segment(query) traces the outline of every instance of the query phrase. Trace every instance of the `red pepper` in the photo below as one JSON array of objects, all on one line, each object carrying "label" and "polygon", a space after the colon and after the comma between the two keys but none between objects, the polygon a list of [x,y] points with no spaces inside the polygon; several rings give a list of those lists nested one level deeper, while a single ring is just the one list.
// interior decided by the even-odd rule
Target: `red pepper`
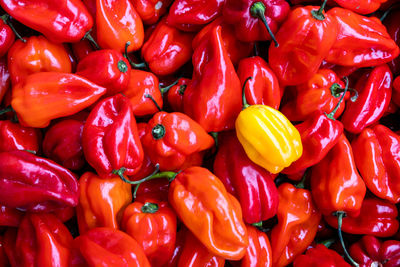
[{"label": "red pepper", "polygon": [[107,88],[106,96],[111,96],[122,91],[127,88],[129,81],[131,68],[127,59],[120,53],[114,50],[106,49],[95,51],[90,53],[78,63],[76,74],[82,76],[95,83],[103,87]]},{"label": "red pepper", "polygon": [[351,267],[351,265],[346,262],[341,255],[339,255],[335,250],[329,249],[324,245],[319,244],[314,248],[308,249],[305,255],[301,255],[296,258],[293,264],[293,267],[301,267],[305,266],[316,267],[324,266],[329,267],[327,266],[344,267]]},{"label": "red pepper", "polygon": [[256,223],[266,220],[274,216],[278,209],[278,204],[279,198],[277,189],[273,181],[273,175],[261,167],[251,161],[247,156],[242,146],[236,136],[235,132],[229,132],[225,133],[219,133],[218,139],[219,141],[218,148],[218,152],[215,158],[214,165],[214,171],[217,177],[219,177],[224,184],[228,192],[237,197],[241,205],[244,221],[249,224]]},{"label": "red pepper", "polygon": [[173,111],[178,112],[183,112],[183,96],[186,89],[191,80],[187,78],[182,78],[180,79],[179,79],[177,84],[171,87],[167,94],[167,100],[169,105],[172,109]]},{"label": "red pepper", "polygon": [[389,35],[385,27],[377,17],[366,17],[355,13],[350,10],[341,8],[333,8],[328,12],[332,17],[338,21],[338,34],[337,39],[325,59],[328,62],[340,65],[347,66],[368,67],[383,64],[390,61],[398,56],[400,52],[399,48]]},{"label": "red pepper", "polygon": [[37,129],[28,127],[24,127],[17,123],[14,123],[10,121],[0,121],[0,151],[3,152],[18,150],[24,150],[35,154],[39,152],[40,148],[41,136],[42,138],[41,132]]},{"label": "red pepper", "polygon": [[131,2],[143,21],[143,23],[148,25],[155,24],[159,19],[162,16],[166,13],[167,9],[170,5],[172,2],[172,0],[132,0]]},{"label": "red pepper", "polygon": [[143,250],[137,242],[126,233],[110,228],[101,227],[95,228],[76,238],[73,242],[73,249],[71,254],[69,267],[97,266],[111,266],[128,267],[132,266],[149,267],[151,266],[145,255]]},{"label": "red pepper", "polygon": [[[237,71],[238,76],[241,82],[245,87],[245,94],[248,104],[253,105],[266,105],[271,107],[275,109],[279,108],[281,97],[281,92],[278,80],[276,76],[272,71],[264,60],[260,57],[256,56],[257,57],[253,57],[242,59],[239,63]],[[253,77],[245,83],[245,81],[249,77]]]},{"label": "red pepper", "polygon": [[400,136],[399,136],[386,127],[379,124],[371,128],[367,128],[362,131],[352,143],[356,165],[362,176],[369,190],[380,198],[388,200],[393,203],[397,203],[400,202],[400,189],[398,185],[400,178]]},{"label": "red pepper", "polygon": [[210,148],[213,146],[214,142],[213,138],[197,123],[184,114],[175,112],[173,113],[167,113],[162,111],[155,114],[152,119],[148,122],[145,135],[143,137],[143,145],[146,152],[153,164],[157,164],[158,163],[161,170],[170,170],[172,171],[181,169],[187,158],[191,155]]},{"label": "red pepper", "polygon": [[141,143],[139,139],[135,117],[133,115],[132,109],[128,98],[120,94],[104,99],[96,105],[89,115],[84,126],[82,137],[83,150],[87,161],[97,172],[101,176],[106,176],[111,174],[115,170],[121,170],[123,167],[123,172],[127,175],[132,175],[139,170],[144,157]]},{"label": "red pepper", "polygon": [[15,35],[10,26],[6,23],[10,15],[6,14],[0,17],[0,57],[3,57],[8,51],[10,47],[11,47],[15,40]]},{"label": "red pepper", "polygon": [[[140,202],[144,202],[149,199],[151,199],[162,202],[167,202],[168,200],[168,192],[169,184],[168,180],[164,179],[154,179],[156,180],[151,180],[141,183],[140,186],[137,191],[135,201]],[[141,176],[142,179],[145,176]]]},{"label": "red pepper", "polygon": [[191,233],[182,225],[178,231],[176,235],[176,241],[174,250],[173,254],[170,258],[169,261],[162,267],[177,267],[178,261],[182,252],[185,240],[187,235]]},{"label": "red pepper", "polygon": [[365,235],[357,242],[353,244],[350,248],[350,253],[353,259],[358,262],[360,267],[378,266],[387,267],[392,267],[399,266],[400,262],[400,241],[396,240],[392,240],[382,241],[375,237],[369,235]]},{"label": "red pepper", "polygon": [[20,40],[17,40],[8,52],[8,64],[12,85],[15,86],[18,82],[25,81],[28,75],[40,72],[51,72],[70,73],[72,66],[67,52],[64,46],[61,44],[52,43],[43,36],[33,36],[26,39],[26,44]]},{"label": "red pepper", "polygon": [[341,119],[345,129],[352,133],[360,133],[365,128],[377,122],[383,115],[389,105],[392,92],[392,75],[388,66],[385,64],[376,67],[370,71],[367,71],[358,81],[355,87],[359,95],[355,102],[348,102],[345,110]]},{"label": "red pepper", "polygon": [[149,38],[143,45],[141,50],[141,54],[152,72],[157,75],[168,75],[174,73],[188,61],[190,60],[193,52],[191,45],[194,35],[191,33],[182,32],[175,28],[165,23],[165,20],[161,20],[151,34]]},{"label": "red pepper", "polygon": [[78,183],[75,175],[68,170],[47,159],[41,158],[25,151],[13,151],[11,152],[0,152],[0,190],[2,193],[0,196],[0,204],[28,211],[42,211],[46,212],[67,206],[77,206],[79,194],[78,187]]},{"label": "red pepper", "polygon": [[400,76],[397,76],[393,83],[393,90],[392,99],[394,103],[398,106],[400,106]]},{"label": "red pepper", "polygon": [[8,207],[3,205],[0,205],[0,226],[5,226],[18,227],[24,215],[25,214],[21,211],[17,209]]},{"label": "red pepper", "polygon": [[224,130],[233,129],[236,118],[240,111],[242,106],[241,101],[241,94],[240,81],[230,60],[222,41],[221,34],[221,26],[216,26],[205,36],[195,50],[192,59],[194,68],[192,81],[188,85],[184,94],[184,112],[195,120],[208,132],[212,131],[216,132]]},{"label": "red pepper", "polygon": [[2,102],[5,95],[8,90],[9,92],[10,84],[10,77],[9,70],[7,64],[7,59],[6,57],[2,57],[1,59],[0,57],[0,103]]},{"label": "red pepper", "polygon": [[5,236],[4,242],[6,252],[12,266],[53,266],[68,267],[69,259],[73,238],[68,229],[55,215],[43,213],[36,214],[27,214],[23,219],[16,234],[13,230]]},{"label": "red pepper", "polygon": [[275,73],[282,84],[280,85],[295,85],[303,83],[309,80],[318,70],[324,58],[328,55],[329,51],[335,42],[337,35],[337,21],[328,13],[322,12],[326,2],[319,8],[315,6],[300,7],[293,9],[276,34],[276,39],[279,44],[279,48],[272,44],[269,46],[269,63],[271,68]]},{"label": "red pepper", "polygon": [[89,41],[88,42],[87,38],[76,43],[72,43],[71,45],[73,53],[77,61],[79,62],[90,53],[93,52],[93,48]]},{"label": "red pepper", "polygon": [[177,228],[177,220],[174,211],[169,207],[167,202],[156,202],[149,199],[144,203],[136,201],[125,208],[121,223],[121,228],[128,234],[134,238],[142,247],[152,267],[153,266],[164,266],[172,256],[174,252]]},{"label": "red pepper", "polygon": [[[363,201],[359,215],[354,217],[344,217],[343,220],[341,230],[346,233],[362,235],[373,235],[379,237],[389,237],[395,234],[399,228],[399,222],[397,219],[398,212],[395,205],[386,201],[376,198],[367,198]],[[338,228],[338,221],[336,216],[329,214],[324,217],[327,223],[333,227]]]},{"label": "red pepper", "polygon": [[0,236],[0,266],[6,267],[10,266],[7,256],[5,252],[4,244],[4,240],[3,236]]},{"label": "red pepper", "polygon": [[263,41],[270,40],[276,32],[279,26],[286,18],[290,11],[290,6],[286,1],[282,0],[226,0],[223,10],[224,21],[234,26],[236,37],[241,41],[246,42]]},{"label": "red pepper", "polygon": [[175,0],[169,10],[169,13],[167,17],[167,23],[172,26],[181,30],[191,32],[200,30],[204,26],[212,21],[222,13],[222,9],[225,2],[225,0]]},{"label": "red pepper", "polygon": [[278,218],[278,224],[273,227],[271,234],[271,242],[273,265],[278,267],[290,264],[296,257],[304,252],[314,239],[317,232],[319,222],[321,218],[321,214],[315,207],[310,191],[295,187],[287,182],[278,187],[279,197],[279,204],[277,216]]},{"label": "red pepper", "polygon": [[[386,28],[388,33],[392,39],[396,42],[397,46],[399,46],[400,44],[400,20],[399,22],[398,18],[400,15],[400,8],[394,8],[396,9],[390,11],[390,12],[385,19],[384,17],[383,23]],[[391,69],[394,75],[399,75],[400,73],[400,57],[396,57],[390,62],[388,64]]]},{"label": "red pepper", "polygon": [[91,16],[82,1],[76,0],[52,1],[54,0],[1,0],[0,4],[3,9],[14,18],[29,27],[43,34],[51,41],[56,43],[71,42],[77,42],[82,39],[85,35],[93,26],[93,20]]},{"label": "red pepper", "polygon": [[381,4],[386,2],[388,0],[333,0],[342,7],[358,13],[361,14],[370,14],[378,10],[379,9]]}]

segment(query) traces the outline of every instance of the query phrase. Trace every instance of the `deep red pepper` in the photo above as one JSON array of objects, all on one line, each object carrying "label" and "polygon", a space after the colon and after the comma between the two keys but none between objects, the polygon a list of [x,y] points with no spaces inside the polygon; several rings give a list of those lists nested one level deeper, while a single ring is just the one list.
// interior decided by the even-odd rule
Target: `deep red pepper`
[{"label": "deep red pepper", "polygon": [[0,266],[7,267],[9,267],[10,266],[7,255],[6,254],[4,246],[4,240],[3,236],[0,236]]},{"label": "deep red pepper", "polygon": [[110,175],[112,171],[124,169],[125,175],[132,175],[139,170],[144,157],[141,143],[139,139],[136,122],[129,100],[129,99],[121,94],[116,95],[105,99],[96,105],[89,115],[84,126],[82,137],[82,141],[85,158],[90,165],[96,169],[97,173],[101,176],[106,176]]},{"label": "deep red pepper", "polygon": [[278,209],[278,204],[279,198],[277,189],[273,181],[273,175],[261,167],[251,161],[247,156],[242,146],[236,136],[235,132],[228,132],[219,134],[218,138],[219,142],[218,147],[218,152],[215,158],[214,165],[214,174],[221,179],[227,189],[227,191],[237,197],[241,205],[243,214],[243,218],[246,223],[257,223],[268,219],[274,216]]},{"label": "deep red pepper", "polygon": [[2,57],[1,59],[0,57],[0,103],[2,102],[5,95],[8,90],[9,92],[10,86],[10,77],[9,70],[7,64],[7,59],[6,57]]},{"label": "deep red pepper", "polygon": [[392,92],[392,80],[393,80],[391,72],[388,66],[385,64],[376,67],[370,71],[365,72],[363,76],[358,81],[355,87],[359,95],[356,101],[347,103],[346,108],[341,119],[345,129],[352,133],[359,133],[366,127],[378,121],[383,115],[389,105]]},{"label": "deep red pepper", "polygon": [[314,248],[308,249],[305,255],[301,255],[297,257],[293,263],[293,267],[304,267],[302,266],[318,267],[322,266],[327,267],[331,266],[338,267],[351,267],[351,265],[346,262],[335,250],[329,249],[324,245],[319,244]]},{"label": "deep red pepper", "polygon": [[13,151],[11,152],[0,152],[0,190],[2,193],[0,196],[0,204],[28,211],[42,211],[46,212],[67,206],[75,207],[78,203],[79,192],[77,178],[68,170],[47,159],[36,156],[31,153],[23,151]]},{"label": "deep red pepper", "polygon": [[183,249],[184,244],[185,240],[188,230],[183,226],[181,226],[176,235],[176,241],[174,250],[173,254],[169,260],[163,267],[177,267],[178,261]]},{"label": "deep red pepper", "polygon": [[10,26],[6,24],[6,21],[8,16],[7,14],[0,17],[0,57],[3,57],[8,51],[10,47],[11,47],[15,40],[15,35]]},{"label": "deep red pepper", "polygon": [[387,267],[394,267],[400,265],[400,241],[396,240],[392,240],[382,241],[375,237],[369,235],[365,235],[357,242],[353,244],[350,248],[350,253],[353,259],[359,263],[360,267],[378,266]]},{"label": "deep red pepper", "polygon": [[15,123],[10,121],[0,121],[0,152],[4,152],[18,150],[23,150],[37,154],[40,150],[40,145],[42,137],[40,130],[36,128],[25,127],[20,125],[19,123]]},{"label": "deep red pepper", "polygon": [[400,76],[396,77],[396,78],[393,83],[392,100],[397,106],[400,106]]},{"label": "deep red pepper", "polygon": [[333,0],[342,7],[351,10],[360,14],[370,14],[378,10],[379,9],[381,4],[386,2],[388,0]]},{"label": "deep red pepper", "polygon": [[105,96],[111,96],[122,91],[127,88],[129,81],[131,68],[128,61],[120,52],[109,49],[104,49],[92,52],[82,59],[77,66],[76,74],[82,76],[95,83],[103,87],[107,88],[107,92]]},{"label": "deep red pepper", "polygon": [[[400,45],[400,22],[398,19],[400,15],[400,8],[394,8],[383,21],[383,23],[385,26],[390,37],[395,41],[398,46]],[[392,71],[394,75],[399,75],[400,73],[400,57],[396,57],[390,62],[388,64]]]},{"label": "deep red pepper", "polygon": [[155,24],[159,19],[161,17],[166,13],[167,9],[170,5],[172,2],[172,0],[131,0],[132,3],[134,7],[140,16],[144,24],[149,24],[147,25]]},{"label": "deep red pepper", "polygon": [[18,227],[24,215],[24,213],[22,211],[2,205],[0,205],[0,226],[5,226]]},{"label": "deep red pepper", "polygon": [[76,43],[71,43],[72,51],[77,61],[79,62],[86,56],[93,51],[93,47],[92,46],[88,40],[84,39]]},{"label": "deep red pepper", "polygon": [[29,27],[44,34],[48,39],[55,43],[72,42],[77,42],[82,39],[85,35],[93,26],[93,20],[91,16],[82,1],[76,0],[65,0],[61,1],[43,0],[1,0],[0,4],[3,9],[14,18]]},{"label": "deep red pepper", "polygon": [[173,111],[178,112],[183,112],[183,96],[186,89],[191,80],[187,78],[182,78],[180,79],[179,79],[177,84],[171,87],[167,94],[167,100],[169,105],[172,109]]}]

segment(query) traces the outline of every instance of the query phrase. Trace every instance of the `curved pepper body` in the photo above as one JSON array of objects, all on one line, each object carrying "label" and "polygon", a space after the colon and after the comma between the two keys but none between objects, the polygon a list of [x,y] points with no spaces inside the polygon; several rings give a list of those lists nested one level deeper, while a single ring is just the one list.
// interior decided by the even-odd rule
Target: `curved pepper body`
[{"label": "curved pepper body", "polygon": [[57,43],[70,42],[77,42],[82,39],[87,32],[93,27],[93,20],[91,16],[82,1],[76,0],[64,0],[60,1],[46,0],[1,0],[0,4],[4,10],[14,18],[29,27],[40,32],[53,42]]},{"label": "curved pepper body", "polygon": [[390,103],[392,92],[392,83],[393,79],[389,67],[385,64],[376,67],[371,71],[365,73],[358,81],[355,88],[360,94],[355,102],[348,102],[345,110],[341,119],[345,129],[352,133],[359,133],[366,127],[378,121],[383,115]]},{"label": "curved pepper body", "polygon": [[172,2],[172,0],[131,0],[132,3],[137,12],[140,16],[144,24],[151,25],[151,24],[155,24],[159,19],[159,18],[165,14],[168,8]]},{"label": "curved pepper body", "polygon": [[10,89],[11,82],[9,81],[11,80],[10,77],[9,69],[7,65],[7,59],[6,57],[2,57],[1,59],[0,57],[0,101],[3,101],[3,99],[6,94]]},{"label": "curved pepper body", "polygon": [[365,15],[370,14],[376,11],[380,8],[381,4],[387,2],[387,0],[361,0],[363,1],[357,0],[333,0],[342,7],[351,10],[360,14],[364,14]]},{"label": "curved pepper body", "polygon": [[42,72],[30,75],[22,82],[13,87],[11,105],[16,112],[21,125],[39,128],[47,127],[52,119],[63,117],[74,114],[84,109],[92,104],[100,98],[107,90],[81,77],[74,74],[50,72]]},{"label": "curved pepper body", "polygon": [[3,152],[18,150],[24,150],[29,151],[34,153],[38,153],[40,149],[40,144],[42,135],[38,129],[28,127],[24,127],[19,124],[3,120],[5,121],[0,121],[0,151]]},{"label": "curved pepper body", "polygon": [[15,35],[11,28],[1,19],[0,20],[0,57],[2,57],[7,54],[7,53],[9,49],[13,44],[15,40]]},{"label": "curved pepper body", "polygon": [[339,255],[335,250],[329,249],[325,246],[319,243],[315,248],[311,248],[307,250],[306,254],[298,256],[293,263],[293,267],[301,267],[305,266],[316,267],[324,266],[329,267],[327,266],[342,267],[351,267],[351,265],[346,262],[341,255]]},{"label": "curved pepper body", "polygon": [[239,260],[244,256],[248,243],[248,237],[246,228],[242,218],[242,213],[239,202],[230,194],[226,190],[222,182],[207,169],[199,167],[190,167],[179,173],[171,183],[168,196],[169,202],[181,220],[186,226],[200,241],[211,253],[226,259]]},{"label": "curved pepper body", "polygon": [[183,96],[186,89],[191,80],[186,78],[180,78],[177,84],[171,87],[167,94],[167,101],[172,110],[176,112],[183,112]]},{"label": "curved pepper body", "polygon": [[121,94],[104,99],[96,105],[89,115],[84,126],[82,137],[83,148],[86,160],[94,168],[100,176],[109,176],[113,170],[125,169],[125,175],[132,175],[138,171],[143,161],[143,149],[139,138],[136,121],[130,105],[129,99]]},{"label": "curved pepper body", "polygon": [[4,152],[0,153],[0,190],[2,193],[0,196],[0,204],[28,211],[41,211],[46,212],[67,206],[75,206],[78,204],[79,190],[77,179],[70,171],[47,159],[36,156],[31,153],[23,151],[14,151],[10,152]]},{"label": "curved pepper body", "polygon": [[284,115],[277,110],[267,106],[261,105],[254,105],[244,109],[239,115],[236,120],[236,134],[248,157],[255,163],[264,168],[273,174],[278,173],[284,168],[289,166],[292,162],[300,158],[303,149],[299,132]]},{"label": "curved pepper body", "polygon": [[335,44],[338,29],[336,20],[328,14],[324,14],[325,20],[317,20],[312,16],[311,11],[316,11],[320,8],[313,6],[299,7],[291,11],[288,17],[275,36],[280,46],[276,47],[272,43],[269,48],[269,63],[271,68],[277,76],[282,85],[296,85],[307,81],[317,72],[323,60],[328,54],[331,48]]},{"label": "curved pepper body", "polygon": [[21,211],[15,208],[11,208],[4,205],[0,205],[0,226],[5,226],[18,227],[21,221],[24,216],[24,212]]},{"label": "curved pepper body", "polygon": [[79,231],[82,234],[95,227],[107,227],[115,229],[119,229],[119,224],[122,218],[122,213],[125,207],[126,207],[132,202],[131,185],[126,183],[116,176],[107,179],[103,179],[91,172],[85,172],[79,180],[80,194],[79,203],[77,207],[77,216]]},{"label": "curved pepper body", "polygon": [[267,235],[263,232],[259,230],[255,227],[247,225],[247,229],[249,237],[249,245],[245,255],[241,261],[240,266],[239,264],[236,266],[245,267],[272,267],[272,254],[270,242]]}]

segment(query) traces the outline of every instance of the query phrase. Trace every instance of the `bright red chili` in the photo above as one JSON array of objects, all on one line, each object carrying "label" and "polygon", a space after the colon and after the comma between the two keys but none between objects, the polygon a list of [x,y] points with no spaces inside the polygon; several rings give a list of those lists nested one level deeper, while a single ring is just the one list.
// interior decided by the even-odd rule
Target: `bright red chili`
[{"label": "bright red chili", "polygon": [[172,0],[132,0],[131,2],[143,21],[143,23],[148,25],[155,24],[159,19],[162,16],[166,13],[167,9],[170,5],[172,2]]},{"label": "bright red chili", "polygon": [[24,150],[35,154],[39,152],[40,148],[40,144],[42,137],[41,133],[39,129],[21,126],[20,124],[6,120],[4,121],[0,121],[0,151],[3,152],[18,150]]},{"label": "bright red chili", "polygon": [[5,226],[18,227],[25,213],[17,209],[8,207],[4,205],[0,205],[0,226]]},{"label": "bright red chili", "polygon": [[8,90],[9,92],[10,86],[10,77],[9,70],[7,64],[7,59],[6,57],[2,57],[1,59],[0,57],[0,102],[2,102],[5,95]]},{"label": "bright red chili", "polygon": [[167,94],[167,100],[169,105],[172,109],[173,111],[178,112],[183,112],[183,96],[186,89],[191,80],[187,78],[182,78],[180,79],[179,79],[177,84],[171,87]]},{"label": "bright red chili", "polygon": [[387,2],[387,0],[334,0],[335,2],[344,8],[351,10],[360,14],[370,14],[378,10],[379,9],[381,4]]},{"label": "bright red chili", "polygon": [[3,57],[8,51],[10,47],[11,47],[15,40],[15,35],[10,26],[6,23],[10,15],[6,14],[0,17],[0,57]]},{"label": "bright red chili", "polygon": [[298,256],[293,263],[293,267],[301,267],[305,266],[316,267],[324,266],[329,267],[327,266],[342,267],[351,267],[351,265],[346,262],[341,255],[339,255],[335,250],[329,249],[324,245],[318,244],[314,249],[314,247],[307,250],[306,254]]}]

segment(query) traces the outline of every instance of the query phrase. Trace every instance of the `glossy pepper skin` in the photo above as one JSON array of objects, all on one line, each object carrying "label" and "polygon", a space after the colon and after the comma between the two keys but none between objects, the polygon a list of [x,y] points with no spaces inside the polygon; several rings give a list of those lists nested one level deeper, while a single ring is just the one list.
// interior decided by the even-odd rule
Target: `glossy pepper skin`
[{"label": "glossy pepper skin", "polygon": [[50,160],[36,156],[31,153],[23,151],[13,151],[9,152],[0,152],[0,188],[2,193],[0,197],[0,204],[15,208],[22,210],[38,212],[41,211],[46,212],[68,206],[75,207],[78,203],[79,191],[77,179],[73,173]]},{"label": "glossy pepper skin", "polygon": [[[400,8],[398,7],[392,10],[382,22],[391,38],[395,41],[398,46],[400,45],[400,22],[398,18],[400,14]],[[400,58],[398,57],[397,57],[387,64],[389,65],[389,66],[394,75],[399,75],[400,73]]]},{"label": "glossy pepper skin", "polygon": [[336,144],[320,162],[312,167],[311,172],[311,191],[315,202],[322,214],[329,215],[336,211],[344,211],[350,216],[355,216],[359,214],[366,191],[366,187],[364,182],[358,172],[355,165],[352,149],[350,144],[346,137],[342,134]]},{"label": "glossy pepper skin", "polygon": [[14,86],[19,82],[26,80],[27,76],[34,73],[43,72],[53,72],[70,73],[72,70],[72,65],[65,47],[61,44],[53,43],[44,37],[42,36],[34,36],[26,38],[26,44],[20,40],[17,40],[10,49],[8,53],[8,63],[12,86]]},{"label": "glossy pepper skin", "polygon": [[242,219],[242,213],[239,202],[230,194],[226,190],[222,182],[207,169],[200,167],[189,167],[178,174],[175,179],[171,182],[168,196],[169,202],[180,219],[186,226],[200,241],[211,253],[226,259],[239,260],[244,256],[248,243],[248,237],[246,228]]},{"label": "glossy pepper skin", "polygon": [[[251,105],[266,105],[271,107],[275,109],[279,108],[281,97],[281,92],[278,79],[265,61],[259,55],[254,57],[245,58],[240,61],[238,66],[237,73],[242,85],[245,83],[245,94],[247,102]],[[252,79],[248,80],[246,84],[245,81],[248,77],[252,77]]]},{"label": "glossy pepper skin", "polygon": [[7,64],[7,59],[6,57],[2,57],[1,59],[0,57],[0,102],[2,102],[5,95],[6,95],[7,91],[9,91],[11,82],[10,81],[10,77],[9,70]]},{"label": "glossy pepper skin", "polygon": [[[302,84],[296,86],[296,97],[284,105],[281,110],[284,115],[291,121],[304,121],[312,117],[314,113],[319,111],[327,113],[332,111],[338,103],[341,95],[339,89],[346,87],[343,82],[335,72],[329,69],[319,69],[317,73],[312,76],[309,80]],[[345,107],[345,101],[343,101],[334,115],[334,118],[338,118],[343,112]],[[346,93],[344,100],[348,99],[350,94]]]},{"label": "glossy pepper skin", "polygon": [[349,0],[333,0],[342,7],[364,15],[370,14],[378,10],[379,9],[381,4],[387,2],[387,0]]},{"label": "glossy pepper skin", "polygon": [[359,241],[355,243],[351,246],[349,251],[351,256],[356,262],[360,264],[360,267],[367,267],[377,263],[384,267],[392,267],[399,266],[400,262],[400,241],[396,240],[392,240],[382,241],[375,237],[368,235],[364,235]]},{"label": "glossy pepper skin", "polygon": [[131,237],[127,234],[121,231],[115,229],[103,227],[99,227],[90,230],[84,234],[77,237],[73,242],[73,248],[69,266],[74,267],[79,267],[88,266],[92,267],[97,266],[103,266],[108,267],[115,266],[128,267],[132,266],[149,267],[151,266],[142,249],[138,243]]},{"label": "glossy pepper skin", "polygon": [[107,90],[77,75],[68,73],[43,72],[30,75],[22,82],[13,87],[11,105],[17,114],[19,122],[24,126],[40,128],[47,127],[52,119],[63,117],[74,114],[84,109],[92,104],[100,98]]},{"label": "glossy pepper skin", "polygon": [[42,135],[39,129],[21,126],[19,123],[15,123],[10,121],[0,121],[0,151],[3,152],[18,150],[25,150],[34,153],[38,153],[40,149],[40,144]]},{"label": "glossy pepper skin", "polygon": [[159,18],[165,14],[168,8],[172,2],[172,0],[161,0],[163,1],[155,0],[132,0],[131,2],[144,23],[145,24],[149,25],[154,24],[159,20]]},{"label": "glossy pepper skin", "polygon": [[383,64],[390,61],[398,56],[400,52],[399,48],[389,35],[385,27],[377,17],[366,17],[355,13],[350,10],[341,8],[333,8],[328,12],[338,23],[338,32],[337,39],[325,59],[328,62],[345,66],[368,67]]},{"label": "glossy pepper skin", "polygon": [[293,9],[279,30],[275,36],[279,44],[278,48],[272,43],[269,48],[269,63],[271,68],[277,76],[282,85],[295,85],[303,83],[309,80],[318,70],[323,60],[328,54],[336,40],[337,32],[337,21],[329,14],[325,13],[321,13],[324,18],[321,20],[317,19],[313,13],[317,12],[320,7],[312,6],[300,7]]},{"label": "glossy pepper skin", "polygon": [[397,106],[400,106],[400,76],[396,77],[396,78],[393,83],[392,100]]},{"label": "glossy pepper skin", "polygon": [[247,155],[253,162],[274,174],[279,173],[283,168],[288,167],[294,161],[298,159],[302,155],[303,149],[299,132],[284,115],[277,110],[264,105],[253,105],[242,110],[236,120],[236,134]]},{"label": "glossy pepper skin", "polygon": [[368,189],[380,198],[388,200],[393,203],[397,203],[400,202],[400,189],[398,185],[400,180],[400,136],[396,134],[386,127],[378,124],[373,127],[364,129],[351,144],[354,152],[354,156],[358,171],[359,170]]},{"label": "glossy pepper skin", "polygon": [[127,50],[129,52],[138,50],[142,46],[144,38],[144,33],[143,24],[139,15],[133,6],[130,0],[96,0],[96,33],[98,43],[102,49],[113,49],[122,53],[124,52],[126,43],[131,42]]},{"label": "glossy pepper skin", "polygon": [[71,47],[73,54],[78,62],[79,62],[90,53],[94,51],[92,46],[88,40],[86,39],[85,39],[73,44],[72,42]]},{"label": "glossy pepper skin", "polygon": [[[367,235],[373,235],[379,237],[389,237],[395,234],[399,228],[399,222],[397,219],[398,212],[395,205],[379,198],[365,198],[363,202],[358,216],[352,217],[348,216],[343,218],[342,231],[350,234]],[[331,214],[324,217],[326,222],[333,227],[337,228],[337,217]]]},{"label": "glossy pepper skin", "polygon": [[4,14],[0,19],[0,57],[3,57],[8,51],[10,47],[11,47],[15,40],[15,35],[11,28],[5,23],[4,18],[3,20]]},{"label": "glossy pepper skin", "polygon": [[178,83],[170,88],[167,94],[167,101],[172,110],[176,112],[183,112],[183,96],[186,89],[191,80],[187,78],[179,78]]},{"label": "glossy pepper skin", "polygon": [[194,35],[191,33],[186,33],[166,24],[165,19],[159,22],[147,41],[143,45],[141,52],[143,58],[153,73],[157,75],[167,75],[172,74],[185,64],[191,58],[193,51],[191,45]]},{"label": "glossy pepper skin", "polygon": [[43,0],[1,0],[0,4],[3,9],[14,18],[25,25],[35,30],[40,32],[50,40],[55,43],[72,42],[77,42],[82,39],[87,32],[93,27],[93,20],[91,16],[82,1],[76,0],[65,0],[61,1]]},{"label": "glossy pepper skin", "polygon": [[211,148],[214,144],[214,140],[200,125],[185,114],[176,112],[170,113],[161,111],[155,114],[151,120],[147,123],[145,135],[143,137],[143,145],[146,152],[153,164],[159,164],[161,170],[179,170],[185,162],[188,157],[193,154]]},{"label": "glossy pepper skin", "polygon": [[299,267],[306,266],[315,267],[324,266],[329,267],[327,266],[344,267],[350,267],[351,265],[346,262],[341,255],[338,254],[335,250],[329,249],[324,245],[319,244],[314,247],[307,250],[306,254],[298,256],[293,263],[293,267]]},{"label": "glossy pepper skin", "polygon": [[132,175],[139,170],[143,160],[143,149],[139,137],[135,118],[130,105],[129,99],[121,94],[104,99],[96,105],[89,115],[84,126],[82,137],[83,148],[85,157],[87,161],[96,171],[101,176],[109,176],[113,170],[125,169],[124,173],[127,175]]},{"label": "glossy pepper skin", "polygon": [[12,266],[53,266],[68,267],[69,256],[73,238],[68,229],[55,215],[46,213],[33,213],[25,215],[16,233],[11,232],[6,234],[5,245],[7,255],[9,258]]},{"label": "glossy pepper skin", "polygon": [[266,28],[262,20],[256,12],[252,11],[255,3],[261,3],[264,7],[264,12],[262,12],[272,32],[276,33],[278,27],[286,18],[290,11],[290,6],[286,1],[282,0],[226,0],[223,10],[223,17],[226,22],[233,25],[235,29],[235,35],[240,41],[247,42],[262,41],[271,40],[271,37]]},{"label": "glossy pepper skin", "polygon": [[219,141],[218,148],[218,152],[215,158],[213,170],[216,176],[220,178],[229,193],[237,197],[241,205],[244,221],[249,224],[256,223],[266,220],[274,216],[277,211],[279,198],[277,189],[273,181],[273,175],[261,167],[251,161],[247,156],[242,146],[238,140],[234,132],[219,133],[218,139]]},{"label": "glossy pepper skin", "polygon": [[221,33],[221,26],[216,26],[203,38],[200,44],[196,47],[192,58],[193,66],[195,66],[191,83],[188,84],[184,94],[184,112],[197,122],[208,132],[217,132],[234,128],[235,120],[241,109],[241,94],[240,81],[223,44]]},{"label": "glossy pepper skin", "polygon": [[111,96],[124,90],[128,86],[131,68],[128,61],[120,52],[109,49],[95,51],[90,53],[78,63],[76,74],[86,78],[91,81],[103,87],[107,88],[106,96]]},{"label": "glossy pepper skin", "polygon": [[297,256],[304,252],[314,239],[317,232],[319,222],[321,218],[321,215],[314,204],[310,191],[303,189],[297,188],[287,182],[278,187],[279,196],[278,219],[278,223],[272,230],[270,239],[272,251],[273,266],[285,266],[292,262]]},{"label": "glossy pepper skin", "polygon": [[202,27],[212,21],[220,15],[222,11],[223,6],[225,2],[224,0],[178,0],[174,1],[169,10],[167,18],[167,23],[172,26],[180,30],[192,32],[200,30]]},{"label": "glossy pepper skin", "polygon": [[370,71],[366,72],[358,81],[355,87],[359,94],[358,99],[354,102],[348,102],[345,110],[341,119],[345,129],[352,133],[359,133],[366,127],[378,121],[383,115],[390,103],[392,92],[392,84],[393,78],[390,70],[388,66],[385,64],[376,67]]},{"label": "glossy pepper skin", "polygon": [[134,238],[142,247],[152,267],[153,266],[163,266],[166,264],[173,254],[175,246],[177,227],[177,221],[175,213],[169,206],[167,202],[156,202],[148,198],[148,202],[144,202],[144,203],[136,201],[128,206],[124,210],[121,224],[121,228],[128,234]]},{"label": "glossy pepper skin", "polygon": [[86,172],[81,177],[79,181],[80,192],[79,203],[77,207],[77,216],[79,231],[82,234],[95,227],[106,227],[115,229],[119,229],[119,223],[121,222],[123,209],[132,202],[131,185],[121,180],[117,175],[107,179],[103,179],[94,173]]},{"label": "glossy pepper skin", "polygon": [[11,208],[4,205],[0,205],[0,226],[5,226],[18,227],[24,215],[24,212],[21,211],[14,208]]}]

